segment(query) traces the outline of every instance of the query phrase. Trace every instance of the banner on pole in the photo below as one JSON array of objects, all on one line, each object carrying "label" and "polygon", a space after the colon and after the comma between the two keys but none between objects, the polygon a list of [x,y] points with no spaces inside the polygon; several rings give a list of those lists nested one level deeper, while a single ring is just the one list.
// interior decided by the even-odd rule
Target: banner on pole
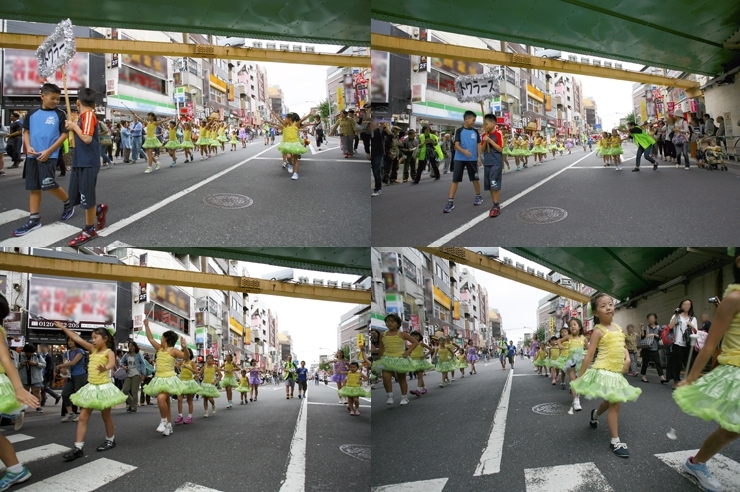
[{"label": "banner on pole", "polygon": [[487,73],[485,74],[471,75],[458,77],[455,82],[456,93],[458,101],[463,102],[480,102],[498,97],[500,96],[500,86],[498,76],[494,73]]},{"label": "banner on pole", "polygon": [[40,75],[45,78],[51,77],[61,68],[71,61],[76,52],[75,38],[72,24],[69,18],[58,24],[53,32],[40,46],[37,50],[36,54],[38,61],[38,70]]}]

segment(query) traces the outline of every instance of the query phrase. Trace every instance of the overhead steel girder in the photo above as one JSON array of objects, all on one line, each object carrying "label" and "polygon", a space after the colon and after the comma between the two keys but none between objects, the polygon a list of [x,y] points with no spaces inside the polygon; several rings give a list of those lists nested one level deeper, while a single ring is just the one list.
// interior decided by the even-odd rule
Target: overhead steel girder
[{"label": "overhead steel girder", "polygon": [[514,53],[509,53],[463,46],[410,39],[371,33],[371,49],[411,55],[427,56],[499,65],[511,66],[557,72],[576,74],[659,85],[684,89],[690,97],[695,97],[700,91],[698,82],[672,78],[624,70],[589,65],[568,61],[555,60]]},{"label": "overhead steel girder", "polygon": [[[100,53],[119,53],[145,55],[158,55],[174,57],[209,58],[216,58],[234,60],[247,60],[257,62],[269,62],[346,67],[370,67],[370,56],[314,53],[220,46],[200,44],[190,44],[144,41],[115,40],[99,38],[75,38],[77,52]],[[47,36],[7,33],[0,33],[0,47],[35,51],[45,40]]]},{"label": "overhead steel girder", "polygon": [[418,250],[458,263],[539,289],[585,304],[589,302],[590,297],[556,283],[521,270],[514,267],[478,254],[462,247],[443,247],[439,248],[419,247]]},{"label": "overhead steel girder", "polygon": [[283,282],[245,277],[147,267],[70,260],[0,252],[0,270],[4,270],[55,276],[127,282],[138,282],[190,287],[308,299],[370,305],[371,295],[368,290],[353,290]]}]

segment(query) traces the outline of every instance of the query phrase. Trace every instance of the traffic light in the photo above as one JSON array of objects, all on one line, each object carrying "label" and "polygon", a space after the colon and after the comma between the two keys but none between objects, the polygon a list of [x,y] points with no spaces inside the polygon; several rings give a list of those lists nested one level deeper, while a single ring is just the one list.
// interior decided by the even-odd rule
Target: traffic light
[{"label": "traffic light", "polygon": [[358,344],[358,348],[363,348],[364,346],[364,335],[362,334],[358,334],[357,343]]}]

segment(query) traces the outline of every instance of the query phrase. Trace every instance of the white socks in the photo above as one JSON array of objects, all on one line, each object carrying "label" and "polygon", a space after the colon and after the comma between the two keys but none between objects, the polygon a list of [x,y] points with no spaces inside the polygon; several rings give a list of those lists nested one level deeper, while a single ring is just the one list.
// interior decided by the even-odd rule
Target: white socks
[{"label": "white socks", "polygon": [[161,418],[161,423],[166,425],[168,422],[166,418]]},{"label": "white socks", "polygon": [[17,464],[7,468],[7,472],[8,471],[12,473],[20,473],[23,469],[23,465],[19,463]]},{"label": "white socks", "polygon": [[114,441],[114,436],[110,436],[112,437],[106,437],[106,440],[109,441]]},{"label": "white socks", "polygon": [[83,449],[84,447],[84,442],[75,442],[75,447],[79,449]]},{"label": "white socks", "polygon": [[615,445],[620,442],[619,438],[618,437],[616,438],[611,438],[611,444],[614,445]]}]

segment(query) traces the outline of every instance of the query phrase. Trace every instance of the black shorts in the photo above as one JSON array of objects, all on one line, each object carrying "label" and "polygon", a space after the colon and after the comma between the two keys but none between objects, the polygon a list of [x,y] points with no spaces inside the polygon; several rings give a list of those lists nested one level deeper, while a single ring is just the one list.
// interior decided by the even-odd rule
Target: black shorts
[{"label": "black shorts", "polygon": [[453,166],[453,182],[458,183],[462,182],[463,178],[464,171],[467,170],[468,176],[470,181],[478,181],[478,167],[476,161],[465,161],[455,160]]},{"label": "black shorts", "polygon": [[53,158],[49,158],[46,162],[38,162],[35,158],[27,157],[24,166],[24,170],[26,185],[26,190],[31,191],[46,191],[59,188],[59,184],[55,180],[55,174],[57,163],[57,159]]},{"label": "black shorts", "polygon": [[71,175],[69,187],[69,198],[72,206],[80,205],[82,209],[89,209],[96,206],[96,196],[95,191],[98,173],[100,168],[97,166],[95,167],[73,167],[71,171]]},{"label": "black shorts", "polygon": [[484,166],[484,190],[487,191],[493,190],[498,192],[501,188],[502,174],[502,166],[499,161],[498,165],[490,166]]},{"label": "black shorts", "polygon": [[509,364],[512,365],[514,364],[515,360],[515,356],[509,355],[508,358]]},{"label": "black shorts", "polygon": [[297,381],[299,390],[306,391],[307,391],[307,381]]}]

